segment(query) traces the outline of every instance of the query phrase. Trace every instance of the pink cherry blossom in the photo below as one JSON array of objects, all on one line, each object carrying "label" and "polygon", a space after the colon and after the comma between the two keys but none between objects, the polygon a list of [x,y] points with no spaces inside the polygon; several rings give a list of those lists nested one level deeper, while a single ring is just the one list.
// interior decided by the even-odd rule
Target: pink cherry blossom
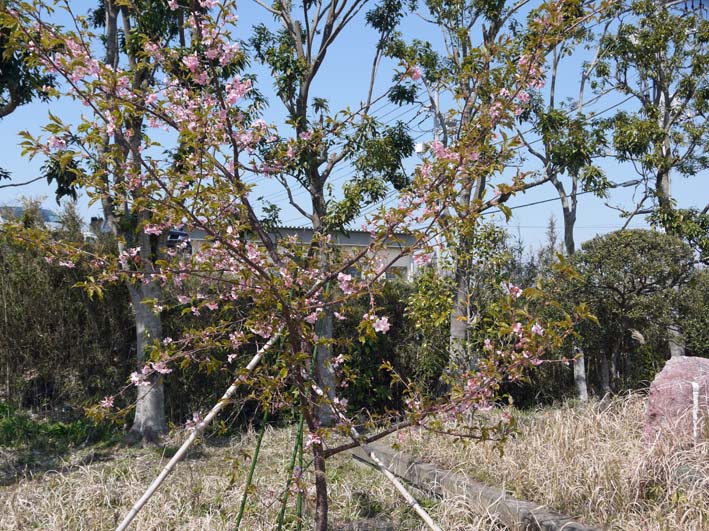
[{"label": "pink cherry blossom", "polygon": [[158,235],[162,234],[164,230],[161,226],[157,225],[153,225],[149,224],[144,227],[144,231],[146,234],[153,235]]},{"label": "pink cherry blossom", "polygon": [[431,262],[432,258],[431,254],[418,254],[414,256],[414,263],[419,266],[423,266],[427,265]]},{"label": "pink cherry blossom", "polygon": [[159,362],[151,362],[152,369],[156,372],[160,374],[168,374],[172,372],[172,369],[169,368],[166,363],[162,361],[157,361]]},{"label": "pink cherry blossom", "polygon": [[522,294],[522,289],[512,284],[508,284],[508,291],[509,295],[516,299],[520,297]]},{"label": "pink cherry blossom", "polygon": [[341,290],[346,294],[351,294],[353,291],[353,287],[351,286],[352,276],[348,274],[343,273],[339,273],[337,277],[338,283]]},{"label": "pink cherry blossom", "polygon": [[183,63],[191,72],[195,73],[199,66],[199,60],[196,54],[191,54],[182,58]]},{"label": "pink cherry blossom", "polygon": [[306,438],[305,447],[308,448],[313,445],[316,444],[322,444],[322,440],[320,436],[318,434],[311,432],[309,432]]},{"label": "pink cherry blossom", "polygon": [[198,428],[200,424],[203,420],[199,412],[194,412],[192,418],[187,420],[184,427],[188,430],[193,431]]},{"label": "pink cherry blossom", "polygon": [[133,385],[137,387],[138,386],[149,386],[150,382],[147,380],[145,375],[137,372],[133,372],[130,376],[130,380]]},{"label": "pink cherry blossom", "polygon": [[107,396],[100,402],[99,406],[106,409],[110,409],[113,407],[114,403],[114,396]]},{"label": "pink cherry blossom", "polygon": [[52,149],[62,149],[66,147],[66,141],[63,139],[56,136],[51,136],[48,140],[48,146]]},{"label": "pink cherry blossom", "polygon": [[305,317],[305,321],[310,324],[314,324],[316,321],[317,323],[319,311],[315,311]]},{"label": "pink cherry blossom", "polygon": [[544,334],[544,329],[537,323],[536,323],[532,326],[531,331],[532,333],[539,336],[543,336]]},{"label": "pink cherry blossom", "polygon": [[387,317],[385,316],[375,320],[374,325],[374,329],[376,332],[387,333],[390,328],[390,324]]}]

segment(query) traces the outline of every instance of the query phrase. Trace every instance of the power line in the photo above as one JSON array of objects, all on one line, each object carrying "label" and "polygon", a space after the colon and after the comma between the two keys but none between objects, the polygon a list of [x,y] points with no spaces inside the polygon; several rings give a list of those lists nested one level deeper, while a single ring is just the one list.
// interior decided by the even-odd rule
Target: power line
[{"label": "power line", "polygon": [[[388,193],[380,200],[362,210],[357,219],[365,217],[373,212],[378,208],[383,207],[391,201],[396,194],[397,190],[393,190]],[[582,120],[588,122],[626,103],[635,97],[630,95],[620,101]],[[511,210],[518,209],[559,200],[561,199],[557,196],[556,197],[516,206],[510,208]],[[509,150],[514,153],[526,148],[529,145],[535,144],[542,141],[542,138],[538,138],[526,143],[526,145]],[[601,99],[607,93],[600,93],[595,96],[586,102],[584,108],[592,105]],[[671,2],[667,2],[667,7],[671,7],[686,1],[684,0],[676,0]],[[569,109],[561,113],[568,117],[577,110],[573,109]],[[600,21],[586,28],[589,30],[601,25],[604,21]],[[629,8],[616,16],[618,17],[630,13],[633,8]],[[531,127],[522,133],[522,135],[535,131],[535,127]],[[502,211],[498,210],[486,212],[484,216],[501,212]],[[284,223],[288,223],[302,219],[304,217],[300,216]],[[585,191],[577,194],[577,196],[584,195],[594,191]],[[415,139],[417,140],[429,131],[425,131]],[[503,143],[503,141],[492,143],[493,146]],[[352,175],[356,172],[352,172],[347,175]],[[628,186],[625,184],[617,186]]]},{"label": "power line", "polygon": [[[409,113],[416,111],[416,114],[406,122],[407,125],[414,121],[420,114],[415,107],[408,107],[394,117],[382,124],[386,126],[398,121]],[[348,178],[356,174],[357,170],[351,170],[349,171],[343,168],[342,173],[335,174],[327,181],[330,183],[334,183]],[[284,190],[273,195],[264,198],[265,201],[273,202],[289,198],[288,197],[288,192]],[[307,189],[303,188],[292,194],[294,198],[302,195],[307,192]],[[415,138],[414,141],[418,140],[421,136]],[[378,117],[380,120],[383,116]],[[392,114],[390,112],[386,114]]]},{"label": "power line", "polygon": [[[386,202],[390,200],[396,191],[394,189],[381,200],[366,209],[360,214],[360,218],[370,214],[375,211],[378,207],[385,206]],[[622,105],[634,97],[632,95],[598,112],[593,115],[594,118]],[[518,206],[512,208],[523,208],[528,206],[532,206],[536,204],[541,204],[557,200],[559,200],[558,195],[557,197],[533,203]],[[526,146],[519,146],[521,147],[511,149],[510,152],[516,152],[526,148]],[[539,138],[527,143],[528,144],[534,144],[539,142],[543,139]],[[576,194],[578,196],[593,192],[591,191],[587,191]],[[570,115],[575,110],[571,109],[564,114]],[[498,141],[492,145],[499,145],[504,141]],[[524,134],[535,129],[531,128],[521,134]],[[488,212],[485,214],[490,214],[500,212],[500,210],[493,212]]]}]

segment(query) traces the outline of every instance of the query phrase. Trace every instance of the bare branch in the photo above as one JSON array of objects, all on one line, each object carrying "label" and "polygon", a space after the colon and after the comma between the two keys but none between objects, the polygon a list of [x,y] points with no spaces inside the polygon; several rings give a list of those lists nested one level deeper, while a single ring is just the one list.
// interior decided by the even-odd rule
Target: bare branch
[{"label": "bare branch", "polygon": [[299,213],[312,222],[313,220],[313,216],[303,209],[299,204],[295,202],[292,190],[288,184],[287,180],[282,176],[277,176],[278,181],[284,188],[288,196],[289,204],[295,208]]},{"label": "bare branch", "polygon": [[515,128],[518,136],[525,146],[530,153],[541,161],[545,166],[548,162],[548,158],[543,154],[532,147],[530,142],[528,142],[523,132],[518,129],[520,128]]},{"label": "bare branch", "polygon": [[43,179],[45,178],[42,176],[40,176],[33,179],[24,182],[18,183],[13,183],[0,185],[0,189],[15,187],[19,187],[28,185]]}]

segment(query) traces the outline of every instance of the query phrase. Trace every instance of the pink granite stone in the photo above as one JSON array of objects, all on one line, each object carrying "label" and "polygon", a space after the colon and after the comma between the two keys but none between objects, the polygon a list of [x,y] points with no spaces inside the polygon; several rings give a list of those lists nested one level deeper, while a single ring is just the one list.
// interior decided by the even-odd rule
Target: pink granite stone
[{"label": "pink granite stone", "polygon": [[[692,441],[696,433],[699,440],[706,440],[709,432],[709,359],[694,357],[679,356],[671,358],[657,375],[651,385],[644,428],[644,435],[648,441],[653,441],[665,434],[676,440]],[[698,389],[698,398],[694,398],[696,389]]]}]

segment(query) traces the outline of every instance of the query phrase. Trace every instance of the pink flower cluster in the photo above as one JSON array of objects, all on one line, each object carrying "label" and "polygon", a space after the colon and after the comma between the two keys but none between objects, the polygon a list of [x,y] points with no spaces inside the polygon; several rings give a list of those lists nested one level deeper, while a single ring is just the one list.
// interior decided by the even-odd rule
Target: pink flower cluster
[{"label": "pink flower cluster", "polygon": [[344,294],[348,295],[353,293],[354,289],[351,283],[352,281],[352,276],[349,274],[339,273],[337,277],[339,287]]},{"label": "pink flower cluster", "polygon": [[454,160],[457,158],[457,154],[453,151],[446,148],[439,140],[434,140],[430,146],[432,152],[437,159],[442,160]]},{"label": "pink flower cluster", "polygon": [[374,314],[365,313],[362,319],[372,321],[375,332],[386,333],[390,330],[391,325],[388,320],[388,317],[379,317]]},{"label": "pink flower cluster", "polygon": [[199,412],[194,412],[192,418],[187,420],[184,427],[188,430],[193,431],[199,427],[203,420]]},{"label": "pink flower cluster", "polygon": [[517,299],[522,296],[523,292],[521,288],[517,286],[512,284],[508,284],[507,287],[507,291],[510,296],[515,299]]},{"label": "pink flower cluster", "polygon": [[410,68],[409,69],[407,73],[408,73],[412,80],[417,81],[422,78],[422,72],[419,66],[415,66]]}]

